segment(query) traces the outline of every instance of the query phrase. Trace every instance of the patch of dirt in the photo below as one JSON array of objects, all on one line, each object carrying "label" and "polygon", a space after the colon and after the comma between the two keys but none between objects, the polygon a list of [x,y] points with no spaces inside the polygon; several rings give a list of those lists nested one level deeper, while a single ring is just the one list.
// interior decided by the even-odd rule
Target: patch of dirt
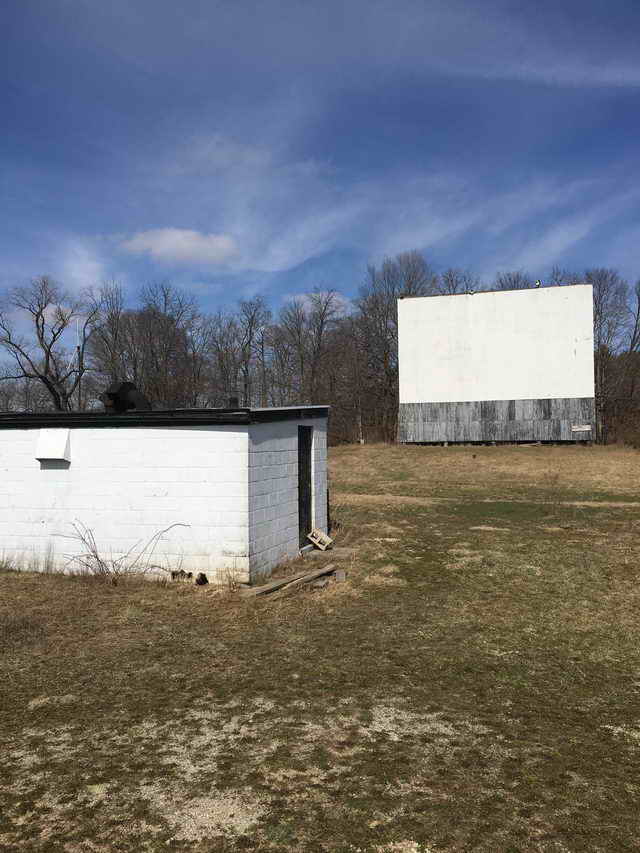
[{"label": "patch of dirt", "polygon": [[640,746],[640,726],[633,728],[623,726],[603,725],[602,728],[611,732],[615,736],[621,736],[634,743]]},{"label": "patch of dirt", "polygon": [[283,768],[269,773],[269,780],[278,785],[286,785],[290,787],[294,787],[299,783],[304,789],[311,785],[320,785],[324,783],[327,778],[328,772],[312,765],[302,770],[298,770],[291,768]]},{"label": "patch of dirt", "polygon": [[337,492],[334,496],[335,503],[339,506],[342,503],[356,505],[418,505],[425,506],[438,504],[451,499],[439,499],[411,496],[384,494],[364,494]]},{"label": "patch of dirt", "polygon": [[29,710],[34,710],[45,706],[58,705],[65,705],[72,704],[78,701],[78,697],[72,694],[69,694],[61,696],[40,696],[33,699],[29,702],[27,706]]},{"label": "patch of dirt", "polygon": [[[400,534],[404,535],[405,531],[401,526],[394,524],[376,521],[372,523],[366,523],[362,524],[362,529],[372,529],[378,534],[389,534],[396,535]],[[383,541],[377,539],[374,541]]]},{"label": "patch of dirt", "polygon": [[370,574],[365,577],[364,581],[368,584],[378,586],[394,586],[403,587],[408,585],[406,580],[400,578],[379,574]]},{"label": "patch of dirt", "polygon": [[250,788],[232,792],[212,790],[209,795],[183,800],[180,796],[181,791],[174,791],[172,796],[167,794],[167,787],[163,782],[152,785],[142,785],[140,792],[169,823],[174,833],[172,840],[179,841],[201,841],[219,836],[233,838],[246,833],[253,828],[266,811],[266,801],[256,796]]},{"label": "patch of dirt", "polygon": [[448,553],[454,557],[457,565],[462,566],[472,563],[476,563],[480,562],[485,558],[486,553],[474,550],[466,546],[466,542],[453,547],[448,550]]},{"label": "patch of dirt", "polygon": [[364,582],[369,584],[381,586],[407,586],[407,581],[396,576],[399,570],[398,566],[394,564],[388,564],[378,569],[377,573],[369,574],[364,578]]},{"label": "patch of dirt", "polygon": [[496,527],[488,525],[476,525],[478,526],[473,526],[468,529],[473,530],[488,531],[505,532],[510,532],[509,528]]},{"label": "patch of dirt", "polygon": [[445,714],[438,712],[420,714],[404,709],[399,706],[379,705],[373,707],[371,712],[372,722],[362,730],[366,733],[383,734],[393,741],[399,741],[404,737],[411,737],[428,734],[436,741],[454,741],[462,735],[474,741],[483,736],[491,733],[490,729],[482,725],[463,719],[454,722],[447,720]]},{"label": "patch of dirt", "polygon": [[[393,743],[409,750],[411,774],[396,781],[399,789],[415,778],[416,768],[435,755],[442,761],[461,748],[481,750],[491,766],[504,760],[500,736],[474,720],[463,716],[413,710],[402,700],[377,702],[370,711],[359,712],[353,701],[344,699],[318,717],[316,708],[301,707],[299,702],[280,707],[274,701],[258,697],[243,705],[204,700],[180,715],[180,725],[151,718],[124,731],[105,726],[94,729],[62,727],[46,732],[35,729],[25,730],[25,741],[7,756],[15,783],[12,788],[16,800],[23,800],[45,771],[47,779],[58,778],[60,785],[34,800],[34,809],[29,815],[13,810],[4,815],[11,830],[3,840],[8,849],[26,828],[53,842],[63,826],[66,836],[75,832],[87,808],[98,822],[115,812],[123,816],[123,837],[130,841],[143,831],[149,843],[170,831],[170,841],[190,845],[225,838],[229,844],[246,833],[258,838],[274,797],[287,797],[292,802],[327,804],[332,801],[336,780],[354,773],[354,764],[365,759],[372,749],[390,749]],[[120,763],[137,767],[135,777],[88,780],[79,790],[65,785],[65,767],[86,763],[87,749],[99,765],[102,754],[117,755]],[[281,753],[285,742],[277,736],[280,731],[296,732],[292,750]],[[130,814],[131,804],[142,800],[149,806],[148,816]],[[329,766],[319,766],[313,758],[322,749],[332,758]],[[99,834],[91,839],[103,850],[108,838]],[[233,779],[233,788],[224,787],[224,779]],[[414,847],[400,847],[380,848],[411,851]],[[256,773],[263,779],[256,787]],[[0,794],[8,788],[0,783]]]},{"label": "patch of dirt", "polygon": [[106,783],[91,784],[86,787],[86,797],[90,799],[92,805],[96,805],[108,797],[111,789],[111,783]]}]

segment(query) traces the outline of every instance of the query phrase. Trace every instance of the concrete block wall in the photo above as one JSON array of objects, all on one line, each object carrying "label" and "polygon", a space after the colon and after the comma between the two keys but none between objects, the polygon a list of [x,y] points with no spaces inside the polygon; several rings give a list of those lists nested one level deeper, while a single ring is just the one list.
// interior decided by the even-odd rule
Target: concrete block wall
[{"label": "concrete block wall", "polygon": [[249,549],[252,580],[269,573],[278,563],[296,556],[299,550],[298,507],[298,425],[313,426],[312,465],[312,525],[326,532],[327,524],[327,427],[325,418],[253,424],[249,429]]},{"label": "concrete block wall", "polygon": [[212,579],[224,580],[231,573],[240,581],[249,580],[248,426],[215,425],[188,427],[165,427],[71,428],[69,436],[70,461],[39,461],[35,458],[39,429],[0,429],[0,556],[15,556],[29,566],[43,566],[50,554],[57,569],[65,568],[65,556],[83,550],[77,542],[58,536],[73,533],[70,522],[77,520],[92,529],[101,552],[120,556],[141,540],[142,545],[158,531],[178,522],[190,526],[173,528],[158,542],[153,561],[168,569],[181,567],[187,571],[204,571]]}]

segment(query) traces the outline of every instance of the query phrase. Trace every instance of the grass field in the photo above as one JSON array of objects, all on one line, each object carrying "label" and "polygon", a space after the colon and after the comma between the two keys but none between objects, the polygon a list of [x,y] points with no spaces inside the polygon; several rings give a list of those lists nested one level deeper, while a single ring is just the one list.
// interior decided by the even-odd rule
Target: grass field
[{"label": "grass field", "polygon": [[612,447],[341,447],[332,451],[332,502],[337,544],[355,547],[348,582],[278,600],[242,600],[232,593],[186,585],[128,581],[114,587],[94,579],[0,572],[0,849],[4,851],[382,851],[401,853],[460,851],[640,851],[640,453]]}]

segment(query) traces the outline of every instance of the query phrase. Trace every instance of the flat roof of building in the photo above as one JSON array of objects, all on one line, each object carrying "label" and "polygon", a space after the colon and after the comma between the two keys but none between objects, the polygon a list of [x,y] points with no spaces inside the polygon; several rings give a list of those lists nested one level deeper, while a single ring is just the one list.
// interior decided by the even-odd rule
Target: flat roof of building
[{"label": "flat roof of building", "polygon": [[232,425],[245,425],[268,422],[328,417],[329,406],[313,405],[265,408],[235,408],[229,409],[213,408],[134,411],[123,414],[108,414],[104,412],[78,412],[0,413],[0,429],[59,428],[91,428],[183,426]]}]

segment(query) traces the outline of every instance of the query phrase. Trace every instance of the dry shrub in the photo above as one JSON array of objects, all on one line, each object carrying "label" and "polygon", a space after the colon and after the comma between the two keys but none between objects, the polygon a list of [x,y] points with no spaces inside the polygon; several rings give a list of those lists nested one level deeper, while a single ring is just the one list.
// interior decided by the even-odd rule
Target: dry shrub
[{"label": "dry shrub", "polygon": [[71,525],[75,533],[67,535],[59,534],[64,538],[78,542],[84,550],[80,553],[67,556],[67,566],[84,573],[108,579],[115,584],[119,578],[131,573],[146,573],[154,571],[167,571],[165,568],[152,562],[153,555],[161,538],[175,527],[188,527],[189,525],[178,523],[173,524],[157,532],[144,544],[139,540],[124,554],[116,558],[102,554],[96,542],[93,530],[77,520]]},{"label": "dry shrub", "polygon": [[20,567],[15,557],[12,556],[2,555],[0,557],[0,572],[12,572],[19,571]]}]

